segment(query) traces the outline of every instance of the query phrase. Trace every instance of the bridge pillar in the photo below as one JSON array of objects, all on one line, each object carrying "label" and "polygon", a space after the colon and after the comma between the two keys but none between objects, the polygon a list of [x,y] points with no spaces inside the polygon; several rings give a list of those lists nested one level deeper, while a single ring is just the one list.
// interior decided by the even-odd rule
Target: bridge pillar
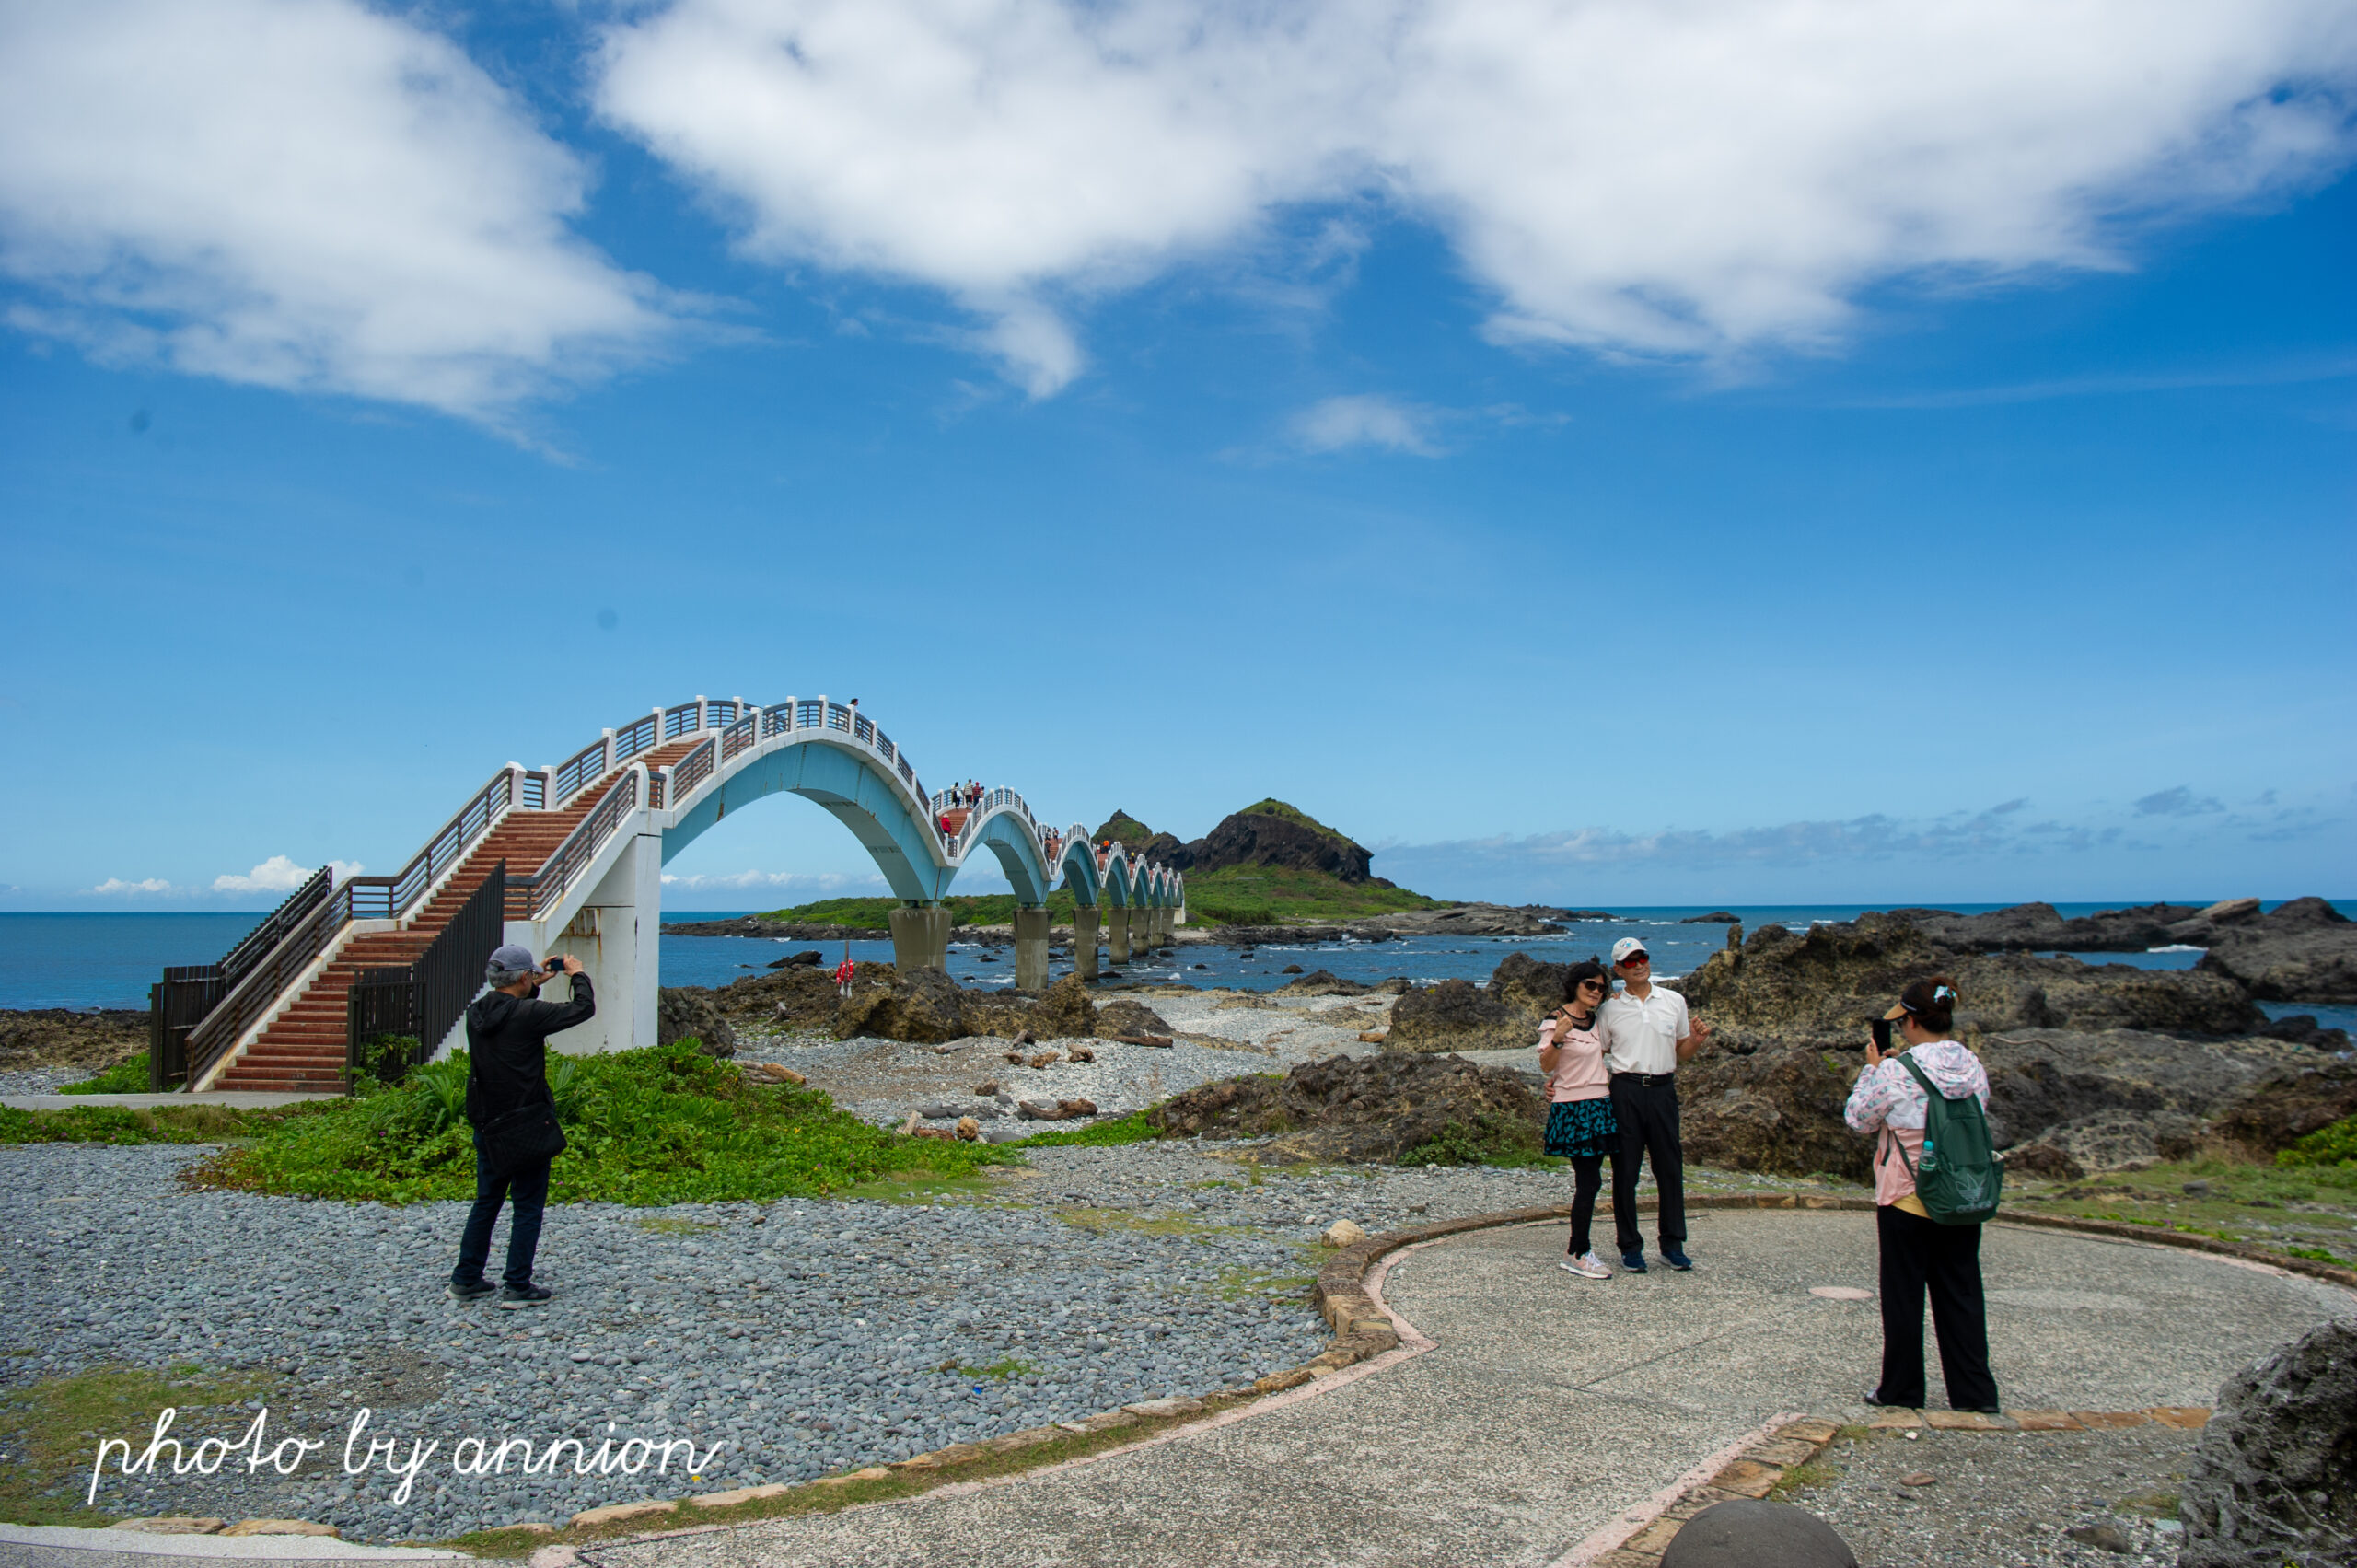
[{"label": "bridge pillar", "polygon": [[[551,1049],[568,1054],[588,1054],[652,1046],[656,1040],[659,968],[661,840],[658,833],[641,831],[632,837],[580,909],[563,927],[552,931],[539,922],[505,922],[503,940],[524,946],[537,957],[565,954],[581,959],[595,989],[598,1011],[589,1021],[548,1038]],[[558,978],[541,990],[541,999],[560,1003],[570,999],[571,981]],[[466,1041],[463,1017],[442,1045],[463,1050]]]},{"label": "bridge pillar", "polygon": [[1131,959],[1132,911],[1124,906],[1115,905],[1105,910],[1110,966],[1117,968],[1127,964]]},{"label": "bridge pillar", "polygon": [[939,905],[906,906],[892,909],[888,918],[893,945],[895,970],[904,974],[926,968],[946,971],[947,942],[951,927],[951,912]]},{"label": "bridge pillar", "polygon": [[1169,912],[1167,907],[1157,905],[1153,909],[1152,916],[1155,937],[1155,949],[1167,949],[1173,946],[1170,935]]},{"label": "bridge pillar", "polygon": [[1098,954],[1100,910],[1096,906],[1075,904],[1074,954],[1076,973],[1084,981],[1094,981],[1099,976]]},{"label": "bridge pillar", "polygon": [[1048,982],[1048,957],[1050,939],[1050,916],[1045,907],[1016,909],[1014,917],[1016,960],[1016,989],[1026,993],[1044,990]]}]

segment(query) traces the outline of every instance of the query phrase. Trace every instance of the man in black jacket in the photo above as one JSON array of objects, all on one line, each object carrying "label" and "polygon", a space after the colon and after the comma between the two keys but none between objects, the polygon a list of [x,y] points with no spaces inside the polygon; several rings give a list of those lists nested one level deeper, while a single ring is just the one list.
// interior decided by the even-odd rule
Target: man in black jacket
[{"label": "man in black jacket", "polygon": [[[518,1307],[544,1303],[552,1293],[532,1282],[533,1265],[549,1188],[551,1161],[545,1158],[513,1167],[495,1161],[482,1135],[485,1125],[525,1106],[553,1103],[545,1073],[546,1038],[589,1019],[596,1010],[592,986],[578,959],[566,958],[539,966],[524,947],[507,944],[492,954],[485,976],[491,989],[470,1005],[466,1014],[470,1063],[466,1103],[467,1117],[475,1129],[477,1190],[449,1289],[457,1300],[473,1301],[493,1294],[483,1275],[494,1224],[504,1203],[512,1197],[513,1212],[499,1307]],[[536,989],[560,971],[571,977],[572,1001],[562,1005],[535,1000]]]}]

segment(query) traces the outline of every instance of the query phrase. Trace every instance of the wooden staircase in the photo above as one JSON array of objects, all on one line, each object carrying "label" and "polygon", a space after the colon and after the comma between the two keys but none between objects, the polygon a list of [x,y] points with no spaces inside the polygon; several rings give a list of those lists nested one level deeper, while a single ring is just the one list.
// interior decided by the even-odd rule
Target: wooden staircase
[{"label": "wooden staircase", "polygon": [[[596,806],[612,782],[609,779],[580,791],[574,800],[555,811],[512,810],[489,830],[402,930],[361,934],[353,937],[287,1009],[265,1026],[260,1036],[224,1068],[211,1086],[220,1090],[326,1093],[344,1092],[348,994],[361,970],[412,964],[503,860],[513,876],[537,871]],[[633,760],[656,770],[679,761],[703,738],[702,735],[672,742]]]}]

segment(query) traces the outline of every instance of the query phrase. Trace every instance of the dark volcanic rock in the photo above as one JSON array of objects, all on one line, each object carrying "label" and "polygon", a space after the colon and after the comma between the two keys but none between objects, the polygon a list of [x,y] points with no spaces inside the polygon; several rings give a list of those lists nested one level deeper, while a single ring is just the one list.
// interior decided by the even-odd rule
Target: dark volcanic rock
[{"label": "dark volcanic rock", "polygon": [[2321,898],[2303,898],[2219,929],[2202,944],[2209,948],[2199,968],[2235,978],[2259,999],[2329,1003],[2357,1002],[2357,926]]},{"label": "dark volcanic rock", "polygon": [[2357,1111],[2357,1063],[2332,1061],[2283,1067],[2250,1084],[2243,1093],[2213,1118],[2205,1131],[2206,1137],[2240,1146],[2244,1152],[2267,1156]]},{"label": "dark volcanic rock", "polygon": [[1519,1042],[1515,1017],[1504,1003],[1486,990],[1461,979],[1447,979],[1432,987],[1411,990],[1395,1004],[1384,1049],[1387,1052],[1435,1052],[1501,1048]]},{"label": "dark volcanic rock", "polygon": [[1330,971],[1320,968],[1288,981],[1279,991],[1296,995],[1364,995],[1376,988],[1333,975]]},{"label": "dark volcanic rock", "polygon": [[2181,1568],[2278,1568],[2288,1562],[2345,1568],[2357,1563],[2357,1322],[2337,1318],[2273,1353],[2227,1381],[2192,1456],[2178,1504],[2187,1536],[2178,1560]]},{"label": "dark volcanic rock", "polygon": [[1786,1049],[1740,1055],[1706,1049],[1678,1074],[1681,1136],[1689,1160],[1715,1167],[1796,1175],[1829,1173],[1858,1180],[1869,1179],[1872,1144],[1848,1129],[1841,1111],[1862,1063],[1809,1049]]},{"label": "dark volcanic rock", "polygon": [[146,1010],[111,1009],[53,1009],[0,1010],[0,1072],[43,1066],[87,1067],[93,1074],[149,1048],[149,1014]]},{"label": "dark volcanic rock", "polygon": [[1547,1108],[1518,1074],[1501,1069],[1482,1068],[1456,1057],[1340,1057],[1297,1065],[1282,1080],[1270,1076],[1243,1077],[1207,1085],[1174,1098],[1150,1114],[1167,1135],[1217,1137],[1278,1135],[1273,1152],[1304,1160],[1392,1163],[1409,1156],[1445,1135],[1468,1133],[1535,1148]]},{"label": "dark volcanic rock", "polygon": [[797,966],[819,967],[823,965],[823,956],[818,949],[807,949],[775,960],[765,967],[772,970],[776,970]]},{"label": "dark volcanic rock", "polygon": [[1139,1002],[1127,998],[1117,999],[1097,1005],[1094,1032],[1104,1038],[1125,1036],[1170,1036],[1173,1032],[1172,1026],[1153,1009]]},{"label": "dark volcanic rock", "polygon": [[2351,1049],[2351,1039],[2347,1030],[2337,1028],[2328,1028],[2319,1027],[2315,1015],[2291,1015],[2274,1019],[2261,1032],[2269,1037],[2338,1053]]},{"label": "dark volcanic rock", "polygon": [[[752,1028],[804,1034],[831,1034],[838,1000],[838,988],[829,973],[817,966],[798,966],[740,979],[719,991],[716,999],[719,1008],[735,1022]],[[891,971],[891,966],[862,962],[855,967],[860,976],[871,985]]]},{"label": "dark volcanic rock", "polygon": [[1167,862],[1182,869],[1209,872],[1233,865],[1256,865],[1320,871],[1354,884],[1369,880],[1370,851],[1281,802],[1265,800],[1225,819],[1203,838],[1170,850]]},{"label": "dark volcanic rock", "polygon": [[1944,945],[1976,951],[2039,950],[2096,951],[2138,951],[2187,939],[2172,933],[2204,912],[2202,907],[2160,903],[2065,919],[2050,905],[2041,901],[1971,916],[1934,911],[1904,912],[1922,928]]},{"label": "dark volcanic rock", "polygon": [[1679,923],[1710,923],[1731,924],[1739,923],[1739,916],[1728,912],[1720,911],[1682,919]]},{"label": "dark volcanic rock", "polygon": [[698,1040],[704,1053],[717,1057],[733,1056],[738,1046],[737,1033],[716,1003],[716,992],[706,987],[666,987],[658,992],[657,1024],[657,1044],[669,1044],[690,1037]]},{"label": "dark volcanic rock", "polygon": [[868,1036],[923,1043],[941,1043],[979,1032],[968,1025],[963,990],[939,970],[919,970],[904,974],[894,972],[888,982],[862,984],[855,981],[852,996],[838,1005],[831,1028],[838,1039]]}]

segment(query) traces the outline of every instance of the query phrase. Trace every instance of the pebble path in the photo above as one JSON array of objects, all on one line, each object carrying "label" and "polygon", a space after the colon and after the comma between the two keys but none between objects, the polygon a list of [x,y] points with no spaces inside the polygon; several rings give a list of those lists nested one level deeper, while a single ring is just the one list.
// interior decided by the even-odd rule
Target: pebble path
[{"label": "pebble path", "polygon": [[[914,1203],[829,1200],[639,1208],[588,1204],[551,1209],[539,1273],[558,1298],[524,1312],[453,1303],[443,1293],[464,1205],[340,1203],[181,1188],[175,1174],[204,1148],[50,1144],[0,1147],[0,1389],[112,1366],[263,1370],[275,1381],[243,1411],[192,1411],[175,1435],[237,1439],[266,1403],[269,1435],[328,1440],[291,1478],[233,1458],[211,1475],[107,1477],[96,1505],[122,1517],[167,1513],[319,1519],[360,1540],[430,1539],[613,1503],[814,1477],[1172,1394],[1205,1393],[1302,1364],[1325,1349],[1329,1332],[1306,1296],[1322,1227],[1345,1217],[1370,1230],[1558,1200],[1562,1179],[1548,1171],[1268,1167],[1255,1181],[1248,1144],[1039,1149],[983,1193]],[[456,1475],[448,1457],[467,1436],[621,1443],[636,1436],[725,1445],[694,1477],[574,1474],[570,1449],[557,1475]],[[355,1411],[373,1411],[367,1435],[440,1442],[404,1502],[384,1468],[347,1477],[339,1458]]]}]

